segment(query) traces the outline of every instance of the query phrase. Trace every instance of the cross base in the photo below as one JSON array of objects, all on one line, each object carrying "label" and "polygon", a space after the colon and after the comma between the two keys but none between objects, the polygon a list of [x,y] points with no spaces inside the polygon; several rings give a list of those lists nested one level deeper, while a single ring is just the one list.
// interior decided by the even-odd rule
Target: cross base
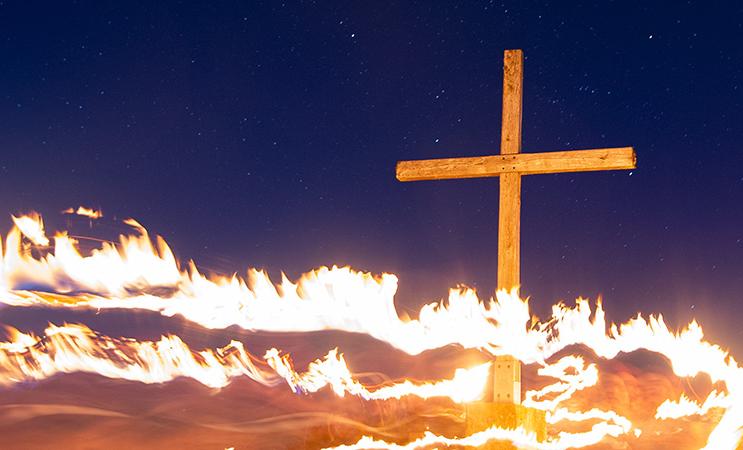
[{"label": "cross base", "polygon": [[[480,401],[466,404],[465,409],[465,430],[467,435],[485,430],[494,425],[504,428],[514,429],[521,426],[528,432],[535,433],[539,442],[544,441],[546,437],[546,420],[544,411],[526,407],[522,405],[510,403],[497,403]],[[502,441],[492,441],[479,448],[483,450],[495,450],[516,449],[510,443]]]}]

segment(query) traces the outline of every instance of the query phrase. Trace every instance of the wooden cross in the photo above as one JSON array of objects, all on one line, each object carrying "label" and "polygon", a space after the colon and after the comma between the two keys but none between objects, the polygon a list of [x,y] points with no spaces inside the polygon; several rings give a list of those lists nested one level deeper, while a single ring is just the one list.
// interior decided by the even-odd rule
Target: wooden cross
[{"label": "wooden cross", "polygon": [[[506,50],[504,54],[503,103],[500,155],[408,161],[397,162],[396,177],[400,181],[436,180],[500,176],[497,290],[519,289],[520,283],[520,233],[521,175],[552,173],[631,169],[636,168],[636,157],[632,147],[563,151],[540,153],[521,153],[521,140],[523,77],[523,50]],[[520,403],[515,393],[511,401]]]}]

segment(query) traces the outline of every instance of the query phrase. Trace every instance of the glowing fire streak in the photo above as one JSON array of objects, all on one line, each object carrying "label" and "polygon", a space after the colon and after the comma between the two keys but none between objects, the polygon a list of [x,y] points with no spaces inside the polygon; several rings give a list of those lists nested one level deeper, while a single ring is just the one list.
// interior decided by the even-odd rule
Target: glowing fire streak
[{"label": "glowing fire streak", "polygon": [[[598,368],[593,364],[585,366],[583,359],[578,356],[567,356],[552,364],[541,367],[538,371],[539,375],[561,380],[538,391],[527,391],[523,402],[524,406],[550,411],[555,410],[560,403],[570,398],[575,392],[594,385],[598,382]],[[536,400],[540,397],[544,397],[554,395],[550,400]]]},{"label": "glowing fire streak", "polygon": [[491,363],[487,363],[468,369],[457,369],[454,378],[433,383],[416,384],[408,380],[400,383],[370,391],[353,378],[342,355],[338,355],[336,350],[331,351],[324,359],[310,363],[307,373],[299,374],[293,370],[291,361],[288,355],[281,356],[276,349],[271,349],[266,354],[265,358],[270,366],[285,379],[294,392],[313,393],[329,385],[337,395],[342,397],[347,393],[369,400],[383,400],[411,395],[426,399],[434,397],[448,397],[459,403],[472,401],[480,399],[488,379]]},{"label": "glowing fire streak", "polygon": [[87,372],[110,378],[136,381],[144,383],[163,383],[179,377],[191,378],[209,387],[216,388],[226,386],[234,376],[246,376],[264,385],[276,385],[280,380],[276,375],[260,369],[253,362],[255,358],[248,353],[240,342],[234,341],[220,349],[194,352],[177,336],[162,336],[159,341],[139,341],[124,338],[114,339],[98,334],[83,325],[66,324],[62,326],[48,325],[42,338],[10,329],[11,341],[0,343],[0,384],[13,384],[25,381],[46,379],[58,373]]},{"label": "glowing fire streak", "polygon": [[[53,247],[41,259],[24,250],[22,235],[30,238],[38,233],[38,229],[14,227],[7,236],[0,277],[0,289],[4,284],[9,292],[1,301],[20,306],[36,304],[75,307],[145,309],[159,312],[167,316],[178,315],[209,328],[224,328],[234,324],[246,329],[280,332],[334,329],[367,334],[411,354],[458,343],[466,348],[484,348],[493,353],[509,353],[509,345],[495,346],[490,342],[506,342],[508,336],[532,337],[524,333],[523,324],[530,319],[528,304],[521,301],[487,305],[480,302],[473,290],[452,291],[448,303],[432,303],[423,307],[417,320],[401,321],[393,304],[398,279],[389,273],[378,277],[344,268],[321,268],[306,274],[295,285],[284,277],[280,285],[275,287],[265,272],[250,270],[246,281],[239,277],[205,276],[191,263],[182,271],[170,249],[159,236],[154,246],[143,226],[128,220],[141,234],[121,236],[118,244],[106,243],[86,256],[80,254],[75,240],[64,233],[55,235]],[[25,291],[29,287],[55,293],[85,292],[89,295],[71,296],[61,301],[59,296],[47,296]],[[151,295],[152,291],[167,292],[166,296]],[[536,352],[528,359],[537,360],[541,356]]]},{"label": "glowing fire streak", "polygon": [[378,449],[401,450],[412,450],[434,445],[478,447],[494,440],[507,441],[519,448],[526,448],[540,450],[562,450],[568,448],[589,446],[597,443],[607,436],[617,437],[625,432],[620,426],[600,423],[593,426],[590,431],[575,434],[561,433],[556,439],[546,442],[539,442],[533,433],[529,433],[520,428],[514,429],[505,429],[494,426],[487,429],[462,438],[450,438],[436,435],[428,431],[420,438],[406,444],[397,444],[374,439],[367,436],[362,437],[359,441],[354,444],[337,446],[324,450],[361,450]]},{"label": "glowing fire streak", "polygon": [[721,408],[726,409],[732,406],[730,397],[718,391],[712,391],[701,405],[683,394],[678,401],[667,400],[658,407],[655,417],[658,419],[676,419],[687,416],[707,414],[712,408]]},{"label": "glowing fire streak", "polygon": [[[570,412],[558,405],[577,391],[596,384],[596,368],[571,359],[549,365],[545,361],[568,346],[582,345],[608,360],[620,354],[644,349],[667,357],[676,376],[691,377],[706,372],[713,382],[724,382],[727,394],[696,407],[685,401],[665,403],[659,407],[659,417],[675,417],[697,413],[713,407],[726,408],[721,420],[709,437],[706,449],[734,449],[743,437],[743,371],[727,352],[703,339],[702,328],[694,321],[679,333],[669,330],[661,316],[637,317],[621,325],[608,325],[600,302],[594,311],[586,300],[578,299],[574,307],[556,304],[548,321],[530,324],[529,304],[514,292],[498,292],[495,299],[481,302],[473,289],[452,289],[447,302],[431,303],[421,308],[417,319],[401,319],[394,306],[397,278],[386,273],[379,277],[345,268],[321,268],[302,276],[296,285],[285,278],[275,287],[264,272],[249,270],[247,278],[202,275],[191,262],[182,270],[166,243],[157,237],[154,246],[144,227],[133,221],[128,222],[139,234],[120,237],[118,244],[106,243],[86,256],[81,255],[73,238],[58,232],[50,249],[39,215],[13,217],[15,226],[8,235],[0,264],[0,289],[4,290],[1,301],[13,305],[41,305],[75,307],[146,309],[170,316],[177,314],[208,328],[224,328],[234,324],[252,330],[301,332],[334,329],[367,334],[411,354],[456,343],[466,348],[479,348],[496,355],[511,354],[525,363],[542,365],[542,374],[559,379],[554,385],[526,394],[526,404],[549,411],[548,419],[552,424],[564,420],[599,420],[588,433],[564,434],[534,446],[538,448],[579,447],[607,435],[628,433],[632,424],[612,411]],[[516,442],[532,442],[519,431],[492,429],[462,439],[507,439]],[[335,374],[324,382],[340,392],[358,392],[358,387],[345,381],[345,374]],[[293,388],[301,381],[307,382],[311,393],[316,381],[310,378],[283,376]],[[421,439],[447,445],[448,440],[430,434]],[[272,360],[277,371],[283,366],[277,353]],[[555,399],[538,400],[556,394]]]},{"label": "glowing fire streak", "polygon": [[88,208],[80,205],[77,209],[73,208],[69,208],[61,212],[64,214],[73,214],[90,218],[91,219],[98,219],[103,217],[103,212],[99,209]]},{"label": "glowing fire streak", "polygon": [[[10,327],[11,341],[0,343],[0,385],[9,385],[25,381],[46,379],[58,373],[87,372],[110,378],[150,383],[163,383],[179,377],[191,378],[211,388],[225,387],[234,377],[245,376],[265,386],[276,386],[284,379],[295,391],[311,393],[329,385],[340,397],[347,393],[367,399],[382,400],[410,395],[426,398],[435,397],[449,397],[456,401],[475,400],[481,396],[487,379],[489,363],[468,370],[458,369],[453,379],[429,383],[413,383],[407,380],[370,391],[354,379],[343,358],[335,348],[324,357],[310,364],[307,373],[294,372],[288,355],[279,356],[279,350],[271,349],[266,353],[267,364],[247,352],[242,343],[234,341],[219,349],[194,352],[177,336],[162,336],[159,341],[139,341],[129,338],[113,338],[100,334],[81,324],[66,324],[62,326],[48,325],[43,337],[22,333]],[[258,363],[270,366],[274,371],[259,367]]]}]

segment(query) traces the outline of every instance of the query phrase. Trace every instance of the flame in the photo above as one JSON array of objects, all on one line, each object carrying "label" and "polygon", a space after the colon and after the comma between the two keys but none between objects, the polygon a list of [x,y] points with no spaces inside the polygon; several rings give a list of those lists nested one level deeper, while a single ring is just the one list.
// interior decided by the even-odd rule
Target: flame
[{"label": "flame", "polygon": [[240,342],[234,341],[221,349],[193,352],[178,336],[163,336],[157,341],[140,341],[124,338],[114,339],[97,333],[82,324],[66,324],[59,326],[49,324],[41,338],[31,333],[26,334],[12,328],[8,330],[12,340],[0,343],[0,384],[8,385],[26,381],[46,379],[58,373],[84,372],[93,373],[109,378],[128,380],[151,384],[167,382],[179,377],[191,378],[208,387],[216,388],[225,387],[234,376],[245,376],[264,385],[275,385],[279,380],[276,376],[258,368],[254,362],[256,358],[249,354]]},{"label": "flame", "polygon": [[[17,230],[30,240],[34,245],[41,246],[49,246],[49,240],[46,236],[44,230],[44,225],[41,216],[36,213],[32,213],[18,217],[11,216]],[[18,250],[21,250],[19,246]]]},{"label": "flame", "polygon": [[[599,378],[597,367],[574,355],[549,363],[550,359],[570,346],[582,345],[604,360],[643,349],[666,357],[676,377],[692,377],[706,373],[714,383],[724,384],[726,392],[712,392],[702,406],[682,396],[678,401],[665,400],[657,409],[656,417],[666,419],[702,414],[716,407],[724,412],[709,437],[705,449],[735,449],[743,436],[743,370],[725,350],[704,340],[702,328],[696,321],[679,331],[669,329],[661,315],[634,318],[620,325],[608,324],[600,301],[593,308],[587,300],[579,298],[573,306],[557,303],[547,321],[532,320],[528,302],[513,292],[498,291],[493,299],[481,300],[472,288],[451,289],[447,300],[423,305],[416,319],[400,318],[393,303],[398,279],[392,274],[372,275],[343,267],[322,267],[303,275],[294,284],[284,276],[277,286],[261,271],[249,269],[246,277],[201,274],[192,261],[182,267],[162,238],[151,239],[146,229],[133,220],[126,221],[136,233],[119,237],[118,243],[107,242],[83,256],[74,239],[59,231],[50,247],[40,216],[33,214],[16,218],[0,252],[0,301],[10,305],[23,306],[39,305],[74,308],[111,308],[151,310],[166,316],[178,315],[203,327],[221,329],[236,325],[248,330],[305,332],[331,329],[366,334],[412,355],[453,344],[495,355],[512,355],[526,364],[537,364],[541,376],[556,379],[553,383],[537,391],[526,391],[524,405],[547,411],[547,421],[555,426],[564,421],[592,424],[589,431],[578,433],[561,432],[541,443],[523,430],[504,430],[496,427],[455,440],[430,433],[403,447],[365,437],[348,448],[410,448],[427,445],[476,445],[494,439],[506,439],[518,445],[546,448],[580,447],[600,442],[604,437],[643,432],[617,412],[597,409],[576,412],[564,405],[576,392],[595,386]],[[51,371],[89,370],[146,381],[142,367],[157,367],[159,377],[188,376],[210,386],[218,386],[236,373],[259,380],[284,380],[295,392],[312,393],[328,385],[337,395],[351,394],[369,400],[415,395],[422,397],[445,396],[461,403],[479,397],[487,377],[487,364],[456,372],[453,379],[417,384],[406,381],[372,391],[355,380],[337,349],[310,364],[307,373],[295,373],[289,357],[272,348],[265,354],[266,363],[273,371],[268,377],[266,368],[253,372],[246,363],[255,357],[235,351],[240,357],[223,358],[223,349],[194,354],[167,336],[165,343],[141,343],[145,353],[175,350],[187,361],[211,358],[206,366],[190,363],[183,367],[169,359],[133,367],[106,361],[106,353],[77,337],[94,355],[104,355],[101,362],[84,352],[72,361],[37,354],[48,365],[33,365],[12,375],[11,379],[34,379]],[[27,343],[25,351],[34,356],[30,339],[17,336],[15,341]],[[70,341],[59,338],[59,349]],[[41,248],[29,251],[31,244]],[[11,361],[20,366],[20,358]]]},{"label": "flame", "polygon": [[80,205],[77,209],[71,207],[62,211],[63,214],[74,214],[90,218],[91,219],[98,219],[104,216],[100,209],[88,208]]},{"label": "flame", "polygon": [[[448,301],[428,304],[421,309],[417,320],[401,321],[394,305],[394,295],[397,289],[397,277],[390,274],[375,275],[354,271],[347,267],[322,267],[303,275],[295,285],[284,276],[277,287],[263,271],[250,269],[246,278],[202,275],[191,261],[182,270],[168,245],[158,236],[153,243],[144,227],[130,219],[125,222],[133,227],[138,234],[120,236],[118,243],[105,242],[85,257],[79,251],[76,240],[62,232],[55,234],[53,247],[40,258],[23,251],[23,237],[35,236],[17,225],[7,234],[0,281],[10,292],[2,299],[5,303],[18,306],[39,305],[77,307],[143,309],[159,312],[167,316],[179,315],[208,328],[225,328],[234,324],[246,329],[281,332],[334,329],[367,334],[411,354],[454,344],[467,348],[483,348],[494,354],[506,354],[514,350],[508,345],[493,346],[490,342],[506,342],[508,336],[534,341],[533,335],[526,334],[523,324],[530,320],[528,304],[516,298],[486,304],[479,300],[474,290],[464,288],[451,291]],[[59,297],[28,291],[29,286],[38,291],[58,293],[84,292],[90,295],[71,296],[61,302]],[[146,292],[168,290],[168,296],[151,295]],[[535,361],[541,357],[537,351],[528,360]]]},{"label": "flame", "polygon": [[282,355],[275,349],[271,349],[264,355],[268,363],[283,378],[295,392],[314,393],[329,385],[338,396],[342,397],[347,393],[368,400],[386,400],[410,395],[425,399],[436,397],[447,397],[458,403],[474,401],[481,398],[488,378],[491,363],[482,364],[469,369],[457,369],[452,379],[429,383],[416,384],[408,380],[371,391],[354,379],[344,360],[343,355],[338,354],[337,349],[331,350],[325,358],[316,360],[310,364],[307,373],[299,374],[293,370],[289,355]]},{"label": "flame", "polygon": [[726,409],[732,406],[730,397],[720,392],[713,390],[702,404],[689,399],[686,395],[682,394],[679,400],[675,401],[668,399],[658,407],[655,417],[658,419],[677,419],[683,417],[694,415],[703,415],[715,408],[722,408]]},{"label": "flame", "polygon": [[483,431],[474,433],[468,436],[460,438],[449,438],[437,435],[429,431],[425,432],[424,436],[406,444],[397,444],[375,439],[365,436],[354,444],[331,447],[323,450],[364,450],[371,449],[412,450],[437,445],[472,447],[478,447],[495,440],[500,441],[507,441],[519,448],[525,448],[539,450],[560,450],[568,448],[577,448],[597,444],[607,436],[617,437],[624,431],[618,427],[601,423],[596,425],[588,432],[572,434],[563,433],[557,438],[548,442],[539,442],[534,434],[526,431],[522,428],[510,429],[501,428],[494,426]]},{"label": "flame", "polygon": [[210,388],[226,387],[234,377],[244,376],[265,386],[277,386],[284,379],[295,392],[313,393],[329,385],[340,397],[347,393],[369,400],[383,400],[411,395],[423,398],[448,397],[458,402],[476,400],[481,396],[487,379],[489,363],[466,370],[458,368],[453,379],[427,383],[413,383],[407,380],[370,390],[355,380],[338,349],[331,350],[326,356],[311,363],[306,373],[299,373],[294,370],[289,355],[280,355],[279,350],[272,348],[267,351],[264,362],[247,351],[242,343],[233,340],[227,346],[212,350],[193,351],[179,337],[171,335],[163,336],[157,341],[140,341],[129,338],[113,338],[100,334],[81,324],[65,324],[61,326],[49,324],[42,337],[8,328],[11,340],[0,343],[0,385],[10,385],[26,381],[46,379],[58,373],[87,372],[114,379],[120,379],[150,384],[167,382],[179,377],[191,378]]}]

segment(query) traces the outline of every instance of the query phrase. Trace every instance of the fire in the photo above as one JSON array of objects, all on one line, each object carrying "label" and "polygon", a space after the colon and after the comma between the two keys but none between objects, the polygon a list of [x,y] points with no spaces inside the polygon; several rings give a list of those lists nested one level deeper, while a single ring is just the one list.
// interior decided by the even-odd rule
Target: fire
[{"label": "fire", "polygon": [[355,380],[338,349],[331,350],[326,356],[311,363],[306,373],[299,373],[294,370],[289,355],[281,355],[275,347],[268,350],[264,361],[248,352],[242,343],[234,340],[222,348],[194,351],[177,336],[163,336],[157,341],[140,341],[129,338],[113,338],[100,334],[81,324],[66,324],[59,326],[50,324],[41,337],[9,328],[10,341],[0,342],[0,386],[35,380],[44,380],[58,373],[88,372],[109,378],[136,381],[149,384],[167,382],[179,377],[190,378],[210,388],[221,388],[227,386],[233,378],[244,376],[265,386],[276,386],[285,381],[296,392],[312,393],[330,385],[340,397],[347,393],[369,400],[383,400],[410,395],[422,398],[447,397],[459,402],[475,400],[481,396],[487,377],[489,363],[466,370],[458,368],[453,379],[427,383],[413,383],[407,380],[370,390]]},{"label": "fire", "polygon": [[682,395],[678,401],[667,400],[658,407],[655,417],[659,419],[676,419],[682,417],[696,415],[703,415],[715,408],[729,409],[732,405],[730,397],[718,391],[712,391],[701,406],[699,403],[689,399],[686,395]]},{"label": "fire", "polygon": [[225,387],[234,376],[246,376],[264,385],[274,385],[280,380],[256,366],[254,357],[247,352],[241,343],[234,341],[221,349],[193,352],[178,336],[163,336],[159,341],[139,341],[123,338],[115,339],[98,334],[84,325],[66,324],[62,326],[48,325],[42,338],[10,329],[11,340],[0,343],[0,384],[13,384],[25,381],[46,379],[58,373],[88,372],[111,378],[150,383],[163,383],[179,377],[191,378],[211,388]]},{"label": "fire", "polygon": [[49,239],[45,236],[43,221],[40,215],[36,213],[32,213],[18,217],[11,216],[17,230],[30,240],[33,245],[40,246],[49,246]]},{"label": "fire", "polygon": [[82,206],[80,206],[76,209],[71,207],[62,211],[63,214],[73,214],[82,216],[87,217],[91,219],[98,219],[103,217],[103,212],[99,209],[90,208]]},{"label": "fire", "polygon": [[338,355],[337,349],[333,350],[322,360],[318,359],[309,365],[309,370],[303,374],[299,374],[293,370],[291,361],[288,355],[281,356],[277,349],[270,349],[266,354],[265,358],[270,366],[283,378],[295,392],[314,393],[328,385],[339,397],[349,393],[367,400],[384,400],[411,395],[425,399],[436,397],[447,397],[458,403],[462,403],[480,399],[487,381],[491,363],[482,364],[469,369],[457,369],[453,379],[421,384],[416,384],[406,380],[401,383],[382,387],[374,391],[370,391],[354,379],[346,364],[342,355]]},{"label": "fire", "polygon": [[[701,405],[681,395],[680,400],[667,399],[657,407],[656,419],[668,420],[722,410],[722,416],[707,440],[707,449],[735,449],[743,436],[743,370],[725,350],[704,340],[702,328],[696,321],[679,331],[669,329],[661,315],[645,318],[640,315],[620,325],[607,323],[601,302],[594,306],[582,298],[573,306],[556,303],[548,320],[533,322],[528,303],[514,292],[499,291],[493,299],[481,300],[471,288],[452,289],[447,300],[422,306],[416,319],[400,318],[393,302],[398,279],[389,273],[377,276],[343,267],[321,267],[292,282],[284,276],[276,286],[263,271],[249,270],[246,277],[201,274],[192,261],[182,266],[162,238],[151,238],[146,229],[134,220],[126,220],[135,233],[120,236],[118,242],[104,242],[96,249],[83,255],[76,240],[63,231],[48,239],[40,215],[17,216],[0,252],[0,301],[11,306],[147,310],[167,316],[178,316],[207,328],[222,329],[235,325],[245,329],[276,332],[299,332],[338,330],[368,335],[411,355],[453,344],[493,355],[513,355],[526,364],[536,364],[540,376],[554,381],[539,390],[525,392],[524,405],[546,411],[548,423],[557,430],[566,421],[585,425],[587,432],[555,432],[543,443],[523,430],[490,429],[461,438],[450,438],[430,433],[408,444],[398,445],[366,437],[344,448],[412,448],[427,445],[479,445],[493,439],[509,440],[517,445],[545,449],[589,446],[609,437],[643,433],[618,412],[593,408],[581,412],[565,406],[576,393],[596,386],[600,376],[597,366],[574,354],[552,361],[557,354],[579,344],[604,360],[643,349],[667,358],[676,377],[691,377],[706,373],[719,389],[712,391]],[[110,377],[160,384],[176,377],[190,377],[209,387],[223,387],[234,377],[245,376],[270,387],[284,382],[297,393],[311,394],[328,386],[338,396],[349,394],[371,401],[412,395],[423,398],[446,397],[459,404],[480,398],[488,378],[488,363],[456,370],[450,379],[419,383],[406,380],[374,389],[362,385],[349,369],[344,357],[336,349],[310,364],[306,373],[296,372],[289,356],[270,348],[262,360],[248,353],[239,341],[219,349],[194,352],[176,336],[165,336],[155,342],[105,337],[81,325],[49,326],[42,338],[14,331],[9,342],[0,344],[0,381],[4,384],[43,379],[60,372],[87,371]]]},{"label": "fire", "polygon": [[[3,266],[2,282],[11,289],[3,299],[6,304],[20,306],[39,305],[76,307],[142,309],[156,311],[168,316],[178,315],[208,328],[225,328],[234,324],[249,330],[290,332],[332,329],[368,334],[412,355],[454,343],[466,348],[483,348],[494,354],[514,352],[517,344],[524,351],[534,346],[520,344],[519,340],[534,341],[538,336],[523,329],[523,324],[530,319],[528,303],[505,295],[500,302],[481,303],[474,290],[452,290],[447,303],[432,303],[422,307],[417,320],[401,321],[393,304],[398,281],[394,275],[384,274],[378,277],[343,267],[322,267],[306,274],[295,284],[284,277],[276,287],[264,272],[250,269],[246,279],[238,277],[206,276],[200,273],[192,261],[182,270],[167,244],[158,237],[154,246],[145,228],[129,218],[127,222],[139,235],[122,235],[116,244],[106,242],[88,255],[80,255],[76,240],[62,232],[55,235],[53,248],[40,259],[23,249],[23,237],[37,239],[38,229],[14,227],[6,238]],[[27,290],[27,286],[42,287],[44,292],[59,293],[86,292],[91,294],[65,297]],[[168,290],[168,296],[150,295],[148,290]],[[514,344],[494,346],[490,342],[507,342],[510,335]],[[530,362],[541,358],[537,351],[527,357]]]},{"label": "fire", "polygon": [[410,450],[437,445],[475,447],[481,446],[493,440],[508,441],[512,443],[517,447],[540,450],[555,450],[584,447],[595,444],[606,436],[619,436],[622,431],[604,424],[598,424],[593,427],[591,431],[579,434],[562,434],[557,439],[544,443],[538,442],[535,435],[527,432],[522,429],[505,429],[494,426],[487,429],[462,438],[449,438],[437,435],[431,432],[426,432],[424,436],[410,443],[401,445],[378,440],[365,436],[360,439],[357,443],[349,445],[342,445],[324,450],[354,450],[377,449]]}]

